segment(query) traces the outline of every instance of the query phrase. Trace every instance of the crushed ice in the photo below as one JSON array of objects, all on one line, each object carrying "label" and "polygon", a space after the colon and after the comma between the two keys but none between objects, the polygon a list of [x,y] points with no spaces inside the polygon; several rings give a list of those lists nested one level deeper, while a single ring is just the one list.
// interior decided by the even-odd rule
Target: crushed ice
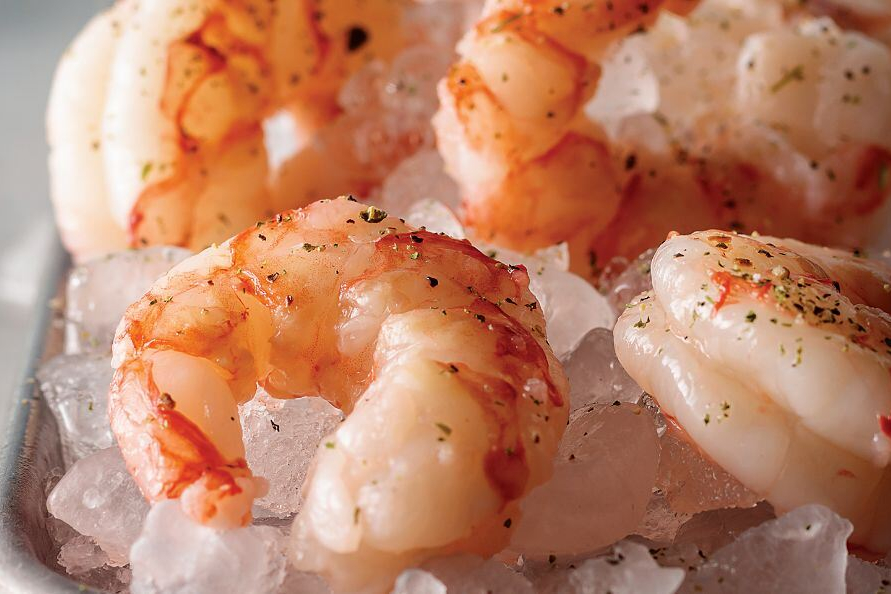
[{"label": "crushed ice", "polygon": [[[844,544],[851,525],[823,507],[808,506],[776,519],[772,508],[692,447],[618,364],[612,344],[610,304],[623,299],[624,291],[647,284],[640,267],[634,266],[617,275],[605,298],[595,291],[578,291],[572,298],[592,309],[568,328],[554,325],[548,338],[559,348],[571,383],[572,415],[549,482],[533,491],[523,503],[524,516],[507,551],[490,561],[467,555],[435,559],[401,573],[394,587],[395,594],[436,594],[456,592],[662,593],[712,591],[770,591],[805,584],[810,592],[875,592],[887,587],[891,569],[847,555]],[[49,485],[47,522],[60,565],[79,581],[113,592],[219,592],[233,589],[273,594],[295,592],[330,593],[323,578],[289,569],[286,553],[288,522],[300,505],[300,488],[319,442],[342,420],[342,414],[320,398],[276,400],[259,390],[256,398],[239,408],[249,464],[271,483],[270,493],[255,505],[256,525],[222,534],[195,524],[183,516],[175,501],[149,507],[143,500],[111,438],[105,413],[109,368],[110,330],[126,305],[123,300],[113,307],[94,309],[68,325],[74,351],[47,362],[38,375],[45,397],[58,419],[69,472]],[[496,257],[527,266],[546,314],[557,298],[556,317],[573,315],[561,308],[559,297],[572,291],[565,246],[556,246],[529,256],[496,249]],[[446,205],[430,200],[411,204],[409,213],[434,229],[460,234],[460,224]],[[122,261],[110,256],[99,267],[123,266],[146,287],[150,276],[172,265],[174,259],[139,258],[129,251]],[[90,264],[74,279],[78,292],[115,275],[107,271],[92,277]],[[104,340],[84,342],[85,331]],[[81,305],[90,299],[87,293],[75,297]]]},{"label": "crushed ice", "polygon": [[[826,508],[808,505],[775,520],[774,510],[689,444],[618,364],[610,331],[617,315],[634,295],[649,287],[649,252],[634,261],[614,261],[605,269],[600,292],[570,272],[567,246],[557,245],[528,255],[476,243],[482,251],[504,262],[524,265],[547,322],[548,340],[564,364],[571,386],[571,416],[550,481],[533,491],[522,504],[524,516],[507,551],[490,561],[467,555],[434,559],[400,574],[393,594],[442,594],[454,592],[528,592],[669,594],[673,592],[747,591],[874,592],[889,588],[891,572],[884,564],[869,563],[847,554],[844,543],[851,526]],[[110,377],[109,350],[114,330],[125,308],[189,252],[168,247],[119,253],[74,269],[67,290],[65,353],[44,365],[37,378],[59,426],[67,473],[48,482],[48,530],[55,543],[58,564],[80,581],[113,592],[213,593],[233,591],[329,594],[324,579],[289,568],[286,555],[288,520],[299,510],[301,485],[320,441],[342,420],[342,414],[320,398],[276,400],[262,392],[240,409],[248,462],[257,474],[270,480],[270,493],[255,503],[256,525],[222,534],[195,524],[183,515],[175,501],[149,507],[141,497],[111,437],[105,413]],[[340,97],[358,135],[350,149],[362,159],[380,148],[381,139],[412,136],[412,152],[384,151],[391,167],[375,197],[382,207],[416,225],[464,239],[466,234],[458,219],[459,194],[427,136],[425,120],[436,106],[429,75],[441,66],[441,57],[413,49],[388,69],[371,64]],[[369,92],[382,111],[374,116],[361,101]],[[418,97],[405,95],[406,84],[419,86]],[[402,105],[410,105],[403,120],[394,117]]]}]

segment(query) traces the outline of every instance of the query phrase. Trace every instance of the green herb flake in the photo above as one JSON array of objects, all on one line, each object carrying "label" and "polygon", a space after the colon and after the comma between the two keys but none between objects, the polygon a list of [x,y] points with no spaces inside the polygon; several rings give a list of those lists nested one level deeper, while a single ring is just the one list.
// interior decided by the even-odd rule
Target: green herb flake
[{"label": "green herb flake", "polygon": [[370,205],[368,208],[360,212],[359,215],[362,220],[368,223],[379,223],[388,217],[388,213],[387,212]]},{"label": "green herb flake", "polygon": [[648,316],[646,320],[641,319],[637,322],[634,325],[635,328],[644,328],[650,323],[650,319]]},{"label": "green herb flake", "polygon": [[770,88],[771,93],[777,93],[793,81],[804,81],[804,65],[799,64],[786,73],[776,82]]}]

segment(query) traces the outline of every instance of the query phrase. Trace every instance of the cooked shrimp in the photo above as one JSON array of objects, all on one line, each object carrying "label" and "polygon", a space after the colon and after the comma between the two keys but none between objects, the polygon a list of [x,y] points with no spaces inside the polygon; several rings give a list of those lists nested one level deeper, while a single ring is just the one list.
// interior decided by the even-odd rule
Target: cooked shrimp
[{"label": "cooked shrimp", "polygon": [[656,244],[671,229],[691,230],[719,225],[855,244],[864,240],[865,230],[891,188],[891,50],[861,33],[840,30],[831,20],[787,11],[777,0],[706,0],[702,2],[514,2],[490,3],[483,19],[458,46],[462,58],[440,84],[441,109],[435,120],[440,146],[449,170],[463,187],[465,221],[480,238],[527,249],[569,240],[576,272],[594,272],[613,255],[631,257]]},{"label": "cooked shrimp", "polygon": [[845,252],[789,240],[706,231],[670,238],[656,251],[652,266],[653,291],[640,295],[621,316],[614,331],[617,354],[624,367],[706,454],[782,512],[807,503],[822,503],[851,520],[855,527],[851,541],[875,551],[891,550],[891,465],[891,267]]},{"label": "cooked shrimp", "polygon": [[126,246],[125,233],[112,217],[103,176],[104,166],[100,149],[102,110],[116,37],[121,21],[127,20],[135,5],[131,2],[118,2],[114,7],[91,20],[63,56],[53,82],[47,114],[47,127],[52,149],[49,156],[51,194],[56,212],[56,219],[61,236],[68,249],[82,258],[95,256],[115,247]]},{"label": "cooked shrimp", "polygon": [[251,398],[258,384],[277,398],[321,395],[347,413],[347,419],[320,447],[314,470],[304,487],[305,501],[294,531],[294,559],[299,567],[324,573],[338,590],[379,591],[389,587],[401,568],[438,553],[460,551],[494,554],[508,543],[521,497],[550,476],[552,461],[568,417],[566,380],[544,337],[544,320],[529,289],[526,270],[492,261],[464,241],[411,228],[376,209],[342,198],[288,211],[178,265],[125,314],[114,345],[115,378],[110,393],[110,422],[132,474],[148,499],[180,498],[185,510],[198,521],[225,529],[249,523],[251,500],[263,493],[264,481],[252,475],[245,462],[236,405]]},{"label": "cooked shrimp", "polygon": [[[75,41],[69,57],[61,61],[48,108],[54,198],[65,241],[78,258],[130,245],[164,243],[199,248],[227,237],[257,219],[281,210],[268,184],[270,176],[262,127],[265,118],[286,108],[307,134],[337,114],[336,95],[345,79],[370,59],[391,57],[403,42],[400,13],[411,1],[375,2],[336,0],[320,5],[316,0],[266,1],[179,0],[131,1],[101,16]],[[287,197],[292,206],[299,206],[299,197]]]}]

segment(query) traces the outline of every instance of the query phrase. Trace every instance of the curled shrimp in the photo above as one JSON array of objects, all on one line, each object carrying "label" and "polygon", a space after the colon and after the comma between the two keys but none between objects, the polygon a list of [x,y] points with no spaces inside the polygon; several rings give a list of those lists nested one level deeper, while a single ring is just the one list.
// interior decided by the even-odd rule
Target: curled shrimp
[{"label": "curled shrimp", "polygon": [[[618,211],[622,196],[605,141],[583,115],[583,107],[596,89],[600,62],[611,43],[653,22],[666,3],[658,0],[601,3],[513,0],[487,3],[482,18],[459,44],[460,59],[439,86],[441,107],[434,120],[440,149],[448,167],[463,189],[465,222],[483,239],[527,251],[569,239],[572,248],[587,248],[585,236],[604,228]],[[676,2],[687,6],[695,2]]]},{"label": "curled shrimp", "polygon": [[701,2],[543,2],[515,0],[489,3],[483,18],[458,46],[462,57],[439,86],[441,107],[434,124],[448,169],[462,187],[465,222],[478,237],[526,250],[568,240],[576,273],[595,275],[612,256],[632,257],[659,243],[669,230],[691,231],[714,226],[761,231],[853,245],[882,230],[880,210],[891,190],[891,50],[863,34],[839,29],[831,20],[787,9],[778,1],[705,0]]},{"label": "curled shrimp", "polygon": [[620,318],[614,331],[617,354],[624,367],[706,454],[782,512],[807,503],[824,504],[854,522],[853,542],[877,552],[891,550],[891,515],[887,503],[891,490],[891,269],[885,264],[845,252],[789,240],[707,231],[669,238],[656,252],[652,266],[653,291],[640,295]]},{"label": "curled shrimp", "polygon": [[175,244],[198,249],[222,240],[256,220],[287,207],[299,206],[300,199],[272,187],[263,131],[264,120],[285,109],[307,134],[337,114],[336,94],[347,77],[372,58],[389,59],[404,41],[399,16],[409,0],[389,2],[294,0],[271,2],[264,0],[121,0],[114,8],[96,18],[77,39],[58,67],[48,109],[48,130],[54,202],[63,238],[76,257],[82,258],[130,245]]},{"label": "curled shrimp", "polygon": [[305,501],[294,528],[294,557],[298,567],[324,573],[335,588],[352,591],[386,589],[401,569],[437,553],[463,551],[492,554],[506,546],[518,517],[518,500],[549,477],[554,456],[568,416],[566,378],[544,338],[544,319],[530,291],[526,269],[499,264],[462,241],[409,227],[381,211],[344,197],[283,213],[181,263],[128,310],[119,327],[113,351],[116,370],[110,393],[109,413],[112,427],[130,470],[148,499],[179,498],[188,515],[212,527],[231,528],[250,522],[251,500],[264,492],[264,481],[246,466],[236,405],[253,397],[257,384],[280,399],[319,394],[348,413],[345,422],[320,445],[314,469],[304,488]]}]

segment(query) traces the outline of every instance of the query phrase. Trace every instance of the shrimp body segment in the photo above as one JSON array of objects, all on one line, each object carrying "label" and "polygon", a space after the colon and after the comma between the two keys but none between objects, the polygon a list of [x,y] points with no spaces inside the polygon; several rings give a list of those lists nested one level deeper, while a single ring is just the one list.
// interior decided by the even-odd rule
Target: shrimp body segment
[{"label": "shrimp body segment", "polygon": [[886,503],[891,495],[891,352],[891,270],[887,265],[844,252],[789,240],[707,231],[669,238],[656,252],[652,266],[653,291],[640,295],[619,319],[615,331],[617,356],[628,371],[705,453],[782,512],[810,502],[827,505],[854,523],[853,542],[879,552],[891,550],[891,511]]},{"label": "shrimp body segment", "polygon": [[[174,244],[200,249],[215,241],[222,241],[255,220],[281,210],[271,182],[262,123],[272,115],[286,109],[307,135],[338,113],[336,96],[346,78],[372,58],[389,59],[403,43],[399,17],[408,0],[389,2],[293,0],[282,1],[166,0],[146,1],[122,0],[85,29],[59,64],[48,110],[48,137],[52,152],[53,196],[66,243],[78,259],[135,244]],[[72,210],[92,217],[85,222],[67,220]]]},{"label": "shrimp body segment", "polygon": [[112,427],[131,471],[148,499],[180,498],[186,511],[198,521],[224,529],[249,523],[251,500],[263,492],[264,482],[246,467],[236,405],[253,397],[257,384],[278,398],[321,395],[348,413],[346,421],[321,444],[313,471],[304,487],[305,502],[294,529],[294,558],[299,567],[324,573],[335,588],[351,591],[386,590],[403,567],[440,552],[467,551],[493,555],[507,544],[522,496],[546,480],[568,415],[566,380],[544,337],[544,319],[529,290],[526,270],[492,261],[465,242],[410,227],[378,210],[343,197],[279,215],[183,262],[157,283],[145,297],[129,309],[118,330],[114,351],[117,368],[109,403]]},{"label": "shrimp body segment", "polygon": [[[584,118],[583,107],[595,92],[600,72],[599,64],[611,43],[653,22],[666,3],[659,0],[605,2],[512,0],[505,2],[487,2],[481,19],[457,47],[462,58],[439,85],[441,108],[434,121],[441,151],[449,169],[463,187],[465,220],[484,240],[528,250],[566,240],[576,235],[603,230],[617,212],[622,198],[619,180],[614,176],[609,151],[598,131]],[[693,1],[672,3],[687,8],[696,5]]]}]

